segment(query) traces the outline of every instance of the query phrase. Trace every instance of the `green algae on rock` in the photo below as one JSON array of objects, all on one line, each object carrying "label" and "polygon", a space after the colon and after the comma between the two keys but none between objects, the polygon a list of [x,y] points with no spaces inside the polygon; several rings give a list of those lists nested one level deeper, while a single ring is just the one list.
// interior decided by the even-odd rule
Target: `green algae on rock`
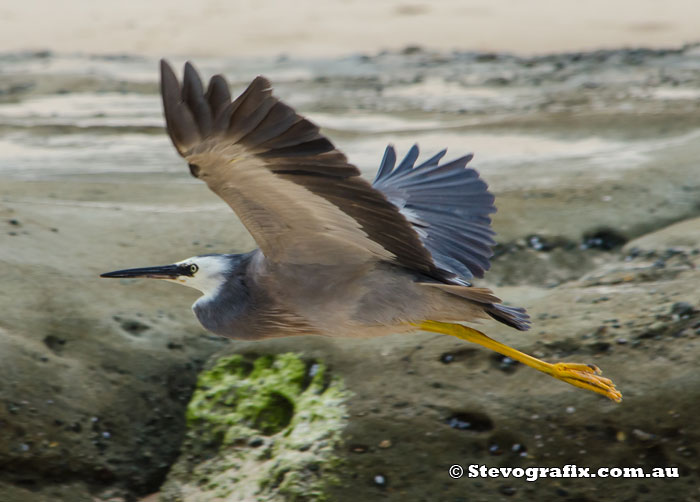
[{"label": "green algae on rock", "polygon": [[326,365],[316,362],[306,362],[295,353],[251,357],[236,354],[219,359],[211,369],[200,374],[196,388],[187,410],[188,431],[180,458],[171,471],[161,493],[161,499],[170,501],[249,500],[271,501],[280,500],[320,501],[326,499],[325,488],[336,481],[335,471],[341,461],[336,454],[346,422],[345,402],[350,395],[338,377],[331,377]]}]

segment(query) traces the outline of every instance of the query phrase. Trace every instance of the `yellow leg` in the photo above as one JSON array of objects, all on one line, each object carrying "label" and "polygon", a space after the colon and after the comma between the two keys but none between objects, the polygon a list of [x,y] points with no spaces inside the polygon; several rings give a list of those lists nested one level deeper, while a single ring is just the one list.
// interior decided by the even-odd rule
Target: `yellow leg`
[{"label": "yellow leg", "polygon": [[454,336],[463,340],[477,344],[492,350],[524,364],[577,387],[589,390],[603,395],[614,401],[618,402],[622,401],[622,395],[615,387],[614,383],[609,379],[599,376],[603,373],[597,366],[593,365],[574,363],[548,363],[528,355],[492,339],[483,333],[472,328],[458,324],[428,320],[414,325],[422,330]]}]

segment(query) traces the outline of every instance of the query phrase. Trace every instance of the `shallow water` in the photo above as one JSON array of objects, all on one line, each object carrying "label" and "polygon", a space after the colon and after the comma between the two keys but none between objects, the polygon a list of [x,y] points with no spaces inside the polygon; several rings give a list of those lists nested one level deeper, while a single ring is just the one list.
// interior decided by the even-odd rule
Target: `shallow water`
[{"label": "shallow water", "polygon": [[[387,143],[394,143],[401,153],[417,141],[426,155],[448,146],[453,156],[476,152],[475,164],[502,190],[526,186],[543,187],[571,175],[612,176],[660,157],[669,149],[697,142],[700,126],[697,118],[700,98],[700,49],[696,46],[674,51],[612,51],[519,58],[505,54],[471,53],[434,53],[417,50],[333,59],[271,59],[241,60],[212,58],[196,61],[204,76],[220,71],[227,76],[235,94],[257,73],[270,77],[278,95],[325,128],[326,132],[368,176],[373,175]],[[122,180],[125,174],[172,173],[172,182],[188,181],[187,173],[162,130],[163,120],[157,89],[157,60],[143,57],[70,55],[46,53],[0,54],[0,177],[27,179],[87,178],[100,172],[102,180]]]}]

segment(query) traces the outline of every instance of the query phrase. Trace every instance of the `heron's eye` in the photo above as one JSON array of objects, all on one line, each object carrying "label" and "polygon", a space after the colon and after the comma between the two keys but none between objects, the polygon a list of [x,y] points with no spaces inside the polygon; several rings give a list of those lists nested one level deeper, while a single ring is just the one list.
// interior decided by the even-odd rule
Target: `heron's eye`
[{"label": "heron's eye", "polygon": [[199,268],[196,264],[191,264],[190,267],[190,272],[193,274],[197,272]]}]

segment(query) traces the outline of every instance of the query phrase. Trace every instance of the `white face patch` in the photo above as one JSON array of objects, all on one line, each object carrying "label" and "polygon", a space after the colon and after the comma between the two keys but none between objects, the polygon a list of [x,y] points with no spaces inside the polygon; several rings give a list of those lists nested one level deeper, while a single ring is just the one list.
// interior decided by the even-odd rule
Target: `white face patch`
[{"label": "white face patch", "polygon": [[226,273],[231,269],[231,264],[225,256],[215,256],[202,256],[189,258],[176,263],[178,265],[196,266],[197,270],[193,276],[180,276],[175,279],[165,279],[169,281],[184,285],[201,291],[204,295],[200,300],[205,300],[215,296],[224,283],[226,278]]}]

